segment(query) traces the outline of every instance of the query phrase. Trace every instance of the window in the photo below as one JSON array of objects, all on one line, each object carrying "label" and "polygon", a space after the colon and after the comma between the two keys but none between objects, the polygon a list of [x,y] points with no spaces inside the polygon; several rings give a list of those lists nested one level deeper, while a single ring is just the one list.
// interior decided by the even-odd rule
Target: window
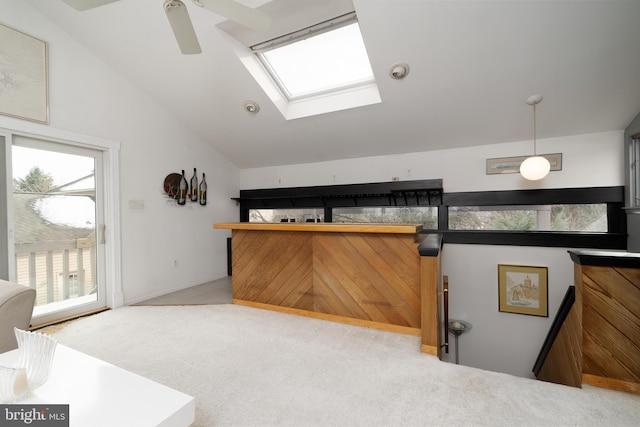
[{"label": "window", "polygon": [[444,193],[440,229],[444,231],[444,243],[460,243],[579,248],[618,249],[626,249],[626,223],[622,207],[624,199],[624,187],[594,187],[590,188],[575,188],[478,192],[460,193]]},{"label": "window", "polygon": [[355,15],[352,13],[252,47],[254,51],[274,81],[288,100],[294,100],[324,93],[336,91],[372,83],[374,79],[373,73]]},{"label": "window", "polygon": [[81,284],[78,272],[70,272],[67,277],[67,282],[64,281],[64,273],[60,273],[58,279],[59,295],[67,295],[71,298],[76,298],[84,295],[83,288],[82,284]]},{"label": "window", "polygon": [[289,222],[324,222],[324,210],[321,208],[317,209],[249,209],[249,222],[264,223]]},{"label": "window", "polygon": [[504,206],[452,206],[448,208],[450,230],[502,230],[525,231],[559,231],[582,232],[608,232],[607,211],[607,204],[601,203],[599,204],[568,204],[546,205]]},{"label": "window", "polygon": [[298,221],[306,221],[317,214],[325,222],[360,223],[411,223],[422,224],[425,233],[441,232],[445,243],[526,246],[607,249],[627,249],[626,218],[623,210],[624,190],[623,186],[501,191],[444,193],[442,180],[419,180],[310,187],[240,190],[240,221],[255,221],[260,214],[268,221],[278,222],[283,219],[294,218]]},{"label": "window", "polygon": [[346,208],[335,208],[332,210],[333,222],[342,223],[377,223],[422,224],[424,229],[437,229],[438,225],[437,207],[386,207]]}]

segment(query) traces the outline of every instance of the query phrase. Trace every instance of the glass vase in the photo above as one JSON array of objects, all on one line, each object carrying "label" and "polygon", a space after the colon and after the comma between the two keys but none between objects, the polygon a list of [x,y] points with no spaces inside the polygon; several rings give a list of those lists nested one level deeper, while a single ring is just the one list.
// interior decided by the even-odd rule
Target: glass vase
[{"label": "glass vase", "polygon": [[12,403],[17,401],[26,396],[29,392],[26,373],[26,368],[13,368],[0,366],[0,403]]},{"label": "glass vase", "polygon": [[56,340],[49,336],[34,332],[30,332],[14,328],[14,330],[18,344],[19,355],[18,368],[25,368],[27,377],[28,389],[31,392],[42,385],[48,380],[50,373],[57,342]]}]

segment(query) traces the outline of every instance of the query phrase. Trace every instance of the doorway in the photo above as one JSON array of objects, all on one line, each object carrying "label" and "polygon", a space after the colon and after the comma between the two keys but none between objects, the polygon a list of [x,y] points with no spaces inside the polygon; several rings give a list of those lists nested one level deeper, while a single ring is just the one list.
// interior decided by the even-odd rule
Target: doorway
[{"label": "doorway", "polygon": [[3,277],[36,290],[36,300],[31,325],[42,325],[114,305],[108,297],[106,282],[108,266],[106,261],[105,226],[108,208],[105,203],[105,189],[110,187],[106,182],[109,173],[104,169],[110,154],[99,147],[84,146],[59,140],[14,134],[5,136],[4,164],[7,168],[5,196],[0,205],[5,212],[7,236],[2,264]]}]

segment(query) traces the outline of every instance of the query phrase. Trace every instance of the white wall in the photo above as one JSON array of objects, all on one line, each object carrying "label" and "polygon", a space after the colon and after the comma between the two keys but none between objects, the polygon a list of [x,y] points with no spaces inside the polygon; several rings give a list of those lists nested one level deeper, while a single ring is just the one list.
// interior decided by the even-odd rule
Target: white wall
[{"label": "white wall", "polygon": [[[568,286],[573,285],[573,265],[566,248],[552,248],[476,245],[446,244],[443,249],[442,269],[444,274],[449,276],[449,318],[466,320],[472,323],[472,329],[459,337],[460,364],[532,378],[532,369],[537,356]],[[506,264],[548,267],[548,304],[549,318],[498,312],[498,264]],[[455,362],[454,336],[450,335],[451,348],[447,360]]]},{"label": "white wall", "polygon": [[[226,233],[212,229],[212,223],[237,219],[237,209],[230,199],[238,194],[238,169],[145,95],[42,16],[20,0],[3,0],[0,6],[0,22],[47,42],[49,47],[49,74],[50,126],[40,126],[45,137],[49,129],[60,129],[120,141],[120,189],[122,252],[122,280],[125,303],[130,303],[226,276]],[[167,174],[185,169],[189,178],[194,167],[207,174],[209,198],[207,207],[192,205],[179,207],[162,194],[162,184]],[[20,126],[22,121],[0,115],[0,127],[12,129]],[[128,209],[128,200],[144,200],[145,208],[140,210]],[[178,268],[171,267],[171,259],[178,259]]]},{"label": "white wall", "polygon": [[391,181],[394,176],[402,180],[413,180],[442,178],[445,192],[475,191],[604,186],[624,184],[623,155],[623,131],[612,131],[600,133],[537,140],[538,153],[563,153],[563,171],[554,171],[542,181],[536,182],[525,181],[519,174],[486,175],[486,158],[520,156],[531,154],[533,141],[525,141],[466,148],[351,159],[286,166],[245,169],[241,171],[240,187],[244,189],[344,184]]},{"label": "white wall", "polygon": [[[573,264],[565,248],[549,248],[506,246],[444,244],[442,256],[442,273],[449,276],[450,317],[466,320],[473,324],[473,329],[459,338],[461,364],[532,378],[532,367],[566,290],[573,282]],[[602,133],[538,140],[539,153],[563,153],[563,169],[536,183],[526,181],[518,174],[486,175],[486,158],[526,155],[532,148],[531,141],[380,157],[361,158],[319,163],[241,170],[241,189],[306,186],[389,181],[396,176],[403,180],[433,179],[442,178],[445,192],[479,191],[548,188],[615,186],[624,185],[623,156],[623,130]],[[549,281],[549,318],[498,312],[497,264],[510,264],[548,267]],[[451,335],[451,347],[448,360],[455,361],[454,339]]]}]

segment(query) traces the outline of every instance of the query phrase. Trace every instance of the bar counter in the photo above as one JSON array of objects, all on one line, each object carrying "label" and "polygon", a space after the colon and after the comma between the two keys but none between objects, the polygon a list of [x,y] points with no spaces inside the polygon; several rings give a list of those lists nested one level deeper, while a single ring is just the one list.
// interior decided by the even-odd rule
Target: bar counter
[{"label": "bar counter", "polygon": [[246,230],[285,231],[302,231],[352,233],[384,233],[407,234],[415,234],[422,229],[422,225],[410,224],[355,224],[333,223],[259,223],[240,222],[236,223],[220,223],[214,224],[214,228],[219,229]]},{"label": "bar counter", "polygon": [[574,262],[574,282],[576,297],[575,310],[578,321],[573,331],[573,341],[577,343],[574,353],[580,356],[574,364],[577,376],[582,376],[582,383],[640,394],[640,254],[626,251],[598,250],[569,250],[570,257]]},{"label": "bar counter", "polygon": [[216,223],[213,228],[232,230],[231,252],[232,256],[232,281],[233,303],[414,335],[422,337],[422,352],[439,355],[437,287],[439,282],[439,257],[419,256],[418,245],[428,235],[419,233],[422,227],[414,224],[348,224],[326,223]]}]

